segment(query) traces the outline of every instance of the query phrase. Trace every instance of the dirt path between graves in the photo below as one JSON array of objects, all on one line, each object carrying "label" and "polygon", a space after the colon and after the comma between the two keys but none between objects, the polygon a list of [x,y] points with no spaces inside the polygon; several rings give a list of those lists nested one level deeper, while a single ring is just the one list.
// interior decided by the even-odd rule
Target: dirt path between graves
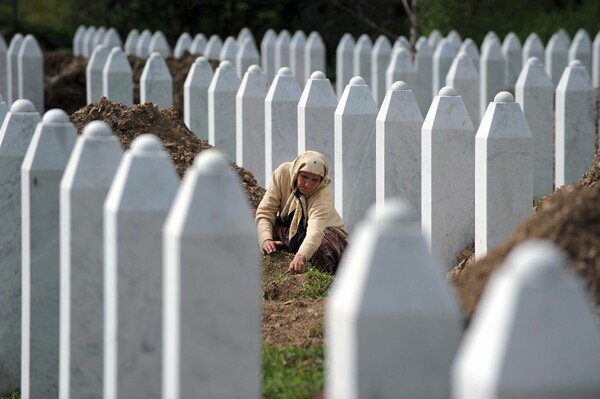
[{"label": "dirt path between graves", "polygon": [[[540,200],[532,215],[516,229],[508,240],[490,252],[485,258],[475,263],[471,246],[460,253],[456,266],[448,275],[462,304],[466,322],[470,318],[490,275],[500,266],[505,256],[518,242],[534,237],[551,239],[566,251],[571,261],[571,265],[586,281],[600,313],[600,206],[600,154],[597,154],[593,167],[577,184],[558,190]],[[158,136],[171,156],[181,177],[198,152],[210,147],[207,142],[197,138],[182,122],[182,88],[189,69],[196,57],[187,53],[181,60],[166,59],[174,81],[174,106],[166,110],[158,110],[150,104],[128,107],[103,100],[85,107],[85,69],[87,61],[84,57],[74,57],[68,52],[45,53],[45,87],[46,109],[61,108],[69,113],[79,132],[91,120],[103,120],[109,124],[126,150],[137,134],[152,133]],[[262,328],[264,341],[276,345],[308,346],[323,343],[323,300],[297,299],[304,276],[292,276],[282,282],[263,281],[263,290],[272,299],[263,301]],[[250,204],[255,208],[264,192],[250,172],[233,165],[239,173]],[[274,258],[263,257],[263,275],[267,276],[276,271],[285,270],[291,258],[288,254],[280,254]],[[135,92],[139,93],[139,80],[144,64],[143,59],[129,57],[134,72]],[[214,69],[217,64],[211,60]]]}]

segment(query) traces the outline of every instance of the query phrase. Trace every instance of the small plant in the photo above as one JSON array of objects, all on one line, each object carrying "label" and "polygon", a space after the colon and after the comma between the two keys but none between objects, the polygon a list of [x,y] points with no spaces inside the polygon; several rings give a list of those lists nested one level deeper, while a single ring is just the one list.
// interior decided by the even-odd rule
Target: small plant
[{"label": "small plant", "polygon": [[310,266],[306,273],[306,281],[302,283],[299,294],[298,296],[302,298],[313,299],[325,298],[328,294],[329,289],[333,280],[333,275],[328,273],[324,273]]},{"label": "small plant", "polygon": [[309,399],[314,397],[316,393],[323,389],[324,383],[324,351],[322,346],[315,346],[306,348],[294,347],[279,347],[266,344],[263,348],[262,365],[262,382],[263,398],[268,399]]}]

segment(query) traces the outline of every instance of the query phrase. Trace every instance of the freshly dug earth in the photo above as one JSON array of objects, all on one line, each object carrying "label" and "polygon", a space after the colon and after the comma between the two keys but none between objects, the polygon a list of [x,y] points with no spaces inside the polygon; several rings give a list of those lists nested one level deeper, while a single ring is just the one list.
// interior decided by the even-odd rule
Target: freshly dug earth
[{"label": "freshly dug earth", "polygon": [[[458,265],[448,273],[449,279],[454,283],[455,289],[463,307],[465,321],[469,321],[484,290],[490,275],[501,266],[507,254],[520,242],[528,239],[537,238],[547,239],[555,243],[565,251],[570,261],[570,266],[585,280],[597,309],[597,313],[600,314],[600,205],[600,152],[597,151],[591,170],[584,174],[578,182],[572,185],[563,187],[542,198],[534,209],[533,214],[519,225],[506,241],[489,252],[484,258],[475,262],[472,246],[461,253]],[[598,137],[598,121],[600,98],[600,90],[596,91],[597,139]]]}]

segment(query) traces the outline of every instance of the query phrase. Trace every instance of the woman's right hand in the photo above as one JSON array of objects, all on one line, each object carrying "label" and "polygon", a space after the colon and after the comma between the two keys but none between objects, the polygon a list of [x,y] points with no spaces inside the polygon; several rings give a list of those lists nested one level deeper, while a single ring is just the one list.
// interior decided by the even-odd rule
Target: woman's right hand
[{"label": "woman's right hand", "polygon": [[279,241],[275,241],[267,239],[262,244],[262,250],[264,254],[270,254],[276,251],[278,247],[283,245],[283,242]]}]

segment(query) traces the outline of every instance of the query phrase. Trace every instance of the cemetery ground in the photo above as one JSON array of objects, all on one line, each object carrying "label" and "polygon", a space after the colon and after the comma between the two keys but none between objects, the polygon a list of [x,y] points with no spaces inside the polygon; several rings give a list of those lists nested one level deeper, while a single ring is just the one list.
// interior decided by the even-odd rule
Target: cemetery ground
[{"label": "cemetery ground", "polygon": [[[262,306],[263,358],[263,392],[265,397],[280,398],[311,398],[322,395],[323,378],[323,322],[324,300],[333,277],[313,270],[301,275],[287,275],[286,270],[292,255],[280,252],[272,256],[263,256]],[[532,215],[520,225],[504,243],[493,250],[484,258],[475,262],[472,248],[467,248],[461,253],[456,267],[447,274],[463,306],[465,325],[470,318],[491,273],[502,264],[504,257],[518,242],[534,237],[551,239],[566,251],[571,261],[571,265],[585,279],[600,313],[600,206],[600,158],[598,154],[591,170],[575,184],[555,191],[538,202]],[[79,133],[85,124],[93,120],[103,120],[109,124],[126,150],[137,135],[150,132],[158,136],[171,157],[181,177],[198,152],[210,147],[207,142],[197,138],[183,123],[183,85],[188,69],[197,57],[187,54],[179,60],[169,56],[167,63],[173,78],[174,108],[159,110],[150,104],[136,105],[128,107],[102,99],[96,103],[86,106],[85,73],[87,59],[64,52],[45,53],[45,109],[62,108],[69,114]],[[251,206],[256,207],[264,192],[251,173],[234,165],[239,174]],[[134,73],[134,102],[139,102],[138,84],[145,60],[129,56]],[[210,61],[214,69],[217,62]]]}]

